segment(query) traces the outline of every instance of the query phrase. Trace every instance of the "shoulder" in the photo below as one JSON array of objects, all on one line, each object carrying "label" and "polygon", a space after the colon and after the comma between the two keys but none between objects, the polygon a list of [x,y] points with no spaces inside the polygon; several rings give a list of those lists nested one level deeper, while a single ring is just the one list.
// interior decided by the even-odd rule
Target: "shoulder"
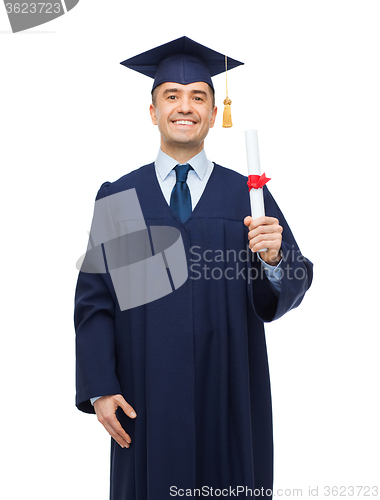
[{"label": "shoulder", "polygon": [[221,176],[234,182],[239,183],[244,182],[242,183],[247,182],[247,176],[245,176],[236,171],[226,167],[224,167],[214,162],[214,168],[215,168],[219,171]]},{"label": "shoulder", "polygon": [[218,182],[222,186],[233,192],[242,190],[245,192],[248,192],[247,183],[248,178],[236,171],[229,168],[224,167],[214,162],[215,176],[217,184]]},{"label": "shoulder", "polygon": [[[218,173],[216,177],[219,184],[218,189],[224,193],[223,196],[236,200],[244,200],[246,197],[249,201],[249,190],[247,185],[248,177],[236,171],[214,163],[214,167]],[[277,218],[284,217],[283,216],[273,196],[270,192],[267,185],[264,184],[263,191],[266,214]]]},{"label": "shoulder", "polygon": [[153,163],[145,165],[126,174],[117,180],[113,182],[105,181],[101,186],[97,194],[96,200],[98,200],[107,196],[121,192],[125,190],[138,187],[142,183],[146,177],[146,173],[149,168],[154,168],[154,164]]}]

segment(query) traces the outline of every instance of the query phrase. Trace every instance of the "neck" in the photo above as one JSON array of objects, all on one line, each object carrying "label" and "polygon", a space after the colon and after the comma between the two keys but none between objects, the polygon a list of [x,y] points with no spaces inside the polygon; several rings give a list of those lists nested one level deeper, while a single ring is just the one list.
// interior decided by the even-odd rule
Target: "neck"
[{"label": "neck", "polygon": [[170,145],[170,147],[161,139],[161,150],[166,154],[177,161],[181,164],[187,163],[188,161],[202,151],[204,146],[204,142],[197,146],[188,146],[183,144],[179,144],[178,146],[174,145]]}]

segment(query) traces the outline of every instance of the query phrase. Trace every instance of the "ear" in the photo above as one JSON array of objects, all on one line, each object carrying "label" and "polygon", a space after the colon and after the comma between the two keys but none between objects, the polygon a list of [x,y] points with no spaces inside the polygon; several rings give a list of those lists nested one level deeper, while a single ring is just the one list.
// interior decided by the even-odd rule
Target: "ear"
[{"label": "ear", "polygon": [[214,126],[217,113],[217,108],[215,105],[211,115],[210,122],[210,128],[212,128]]},{"label": "ear", "polygon": [[157,119],[155,107],[152,102],[149,108],[150,113],[152,122],[155,125],[157,125]]}]

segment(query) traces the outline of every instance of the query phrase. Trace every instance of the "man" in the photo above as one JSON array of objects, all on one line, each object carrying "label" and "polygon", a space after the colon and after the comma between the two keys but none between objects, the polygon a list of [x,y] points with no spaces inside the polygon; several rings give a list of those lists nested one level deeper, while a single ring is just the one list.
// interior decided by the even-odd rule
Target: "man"
[{"label": "man", "polygon": [[[142,167],[113,183],[104,183],[98,194],[98,201],[135,188],[147,227],[168,226],[180,231],[187,259],[189,276],[185,283],[160,299],[126,310],[120,308],[108,268],[99,275],[81,272],[78,279],[75,316],[77,347],[77,407],[84,412],[94,412],[111,436],[111,500],[150,499],[162,500],[176,496],[210,496],[214,490],[224,497],[247,496],[270,497],[273,480],[272,423],[269,376],[263,322],[275,320],[300,303],[312,280],[312,265],[300,252],[286,221],[266,187],[264,191],[267,216],[252,221],[246,177],[210,162],[205,155],[204,140],[215,122],[214,91],[210,74],[223,71],[224,56],[213,51],[210,63],[208,49],[184,37],[124,62],[127,66],[155,77],[149,115],[161,134],[161,147],[155,163]],[[112,212],[113,225],[122,221]]]}]

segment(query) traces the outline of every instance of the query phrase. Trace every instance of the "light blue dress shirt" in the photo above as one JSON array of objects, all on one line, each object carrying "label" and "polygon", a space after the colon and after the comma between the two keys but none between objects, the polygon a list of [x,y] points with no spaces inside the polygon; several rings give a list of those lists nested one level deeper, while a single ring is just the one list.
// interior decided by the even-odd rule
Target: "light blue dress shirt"
[{"label": "light blue dress shirt", "polygon": [[[213,163],[207,159],[204,148],[199,154],[187,161],[193,168],[188,174],[187,182],[190,192],[193,211],[202,195],[206,185],[209,179],[214,167]],[[166,201],[170,206],[171,193],[176,183],[176,174],[174,168],[179,162],[164,153],[160,149],[155,162],[156,175],[160,186]]]},{"label": "light blue dress shirt", "polygon": [[[202,195],[214,167],[213,163],[207,159],[204,148],[201,152],[186,162],[190,164],[193,168],[188,174],[187,182],[190,192],[193,210],[199,201]],[[157,178],[164,197],[169,206],[170,202],[171,193],[176,182],[176,176],[174,168],[179,162],[167,155],[160,149],[155,162],[155,169]],[[262,260],[258,253],[258,256],[263,265],[264,271],[276,294],[279,295],[281,288],[281,265],[282,261],[275,267],[268,264]],[[91,398],[92,405],[101,396]]]}]

